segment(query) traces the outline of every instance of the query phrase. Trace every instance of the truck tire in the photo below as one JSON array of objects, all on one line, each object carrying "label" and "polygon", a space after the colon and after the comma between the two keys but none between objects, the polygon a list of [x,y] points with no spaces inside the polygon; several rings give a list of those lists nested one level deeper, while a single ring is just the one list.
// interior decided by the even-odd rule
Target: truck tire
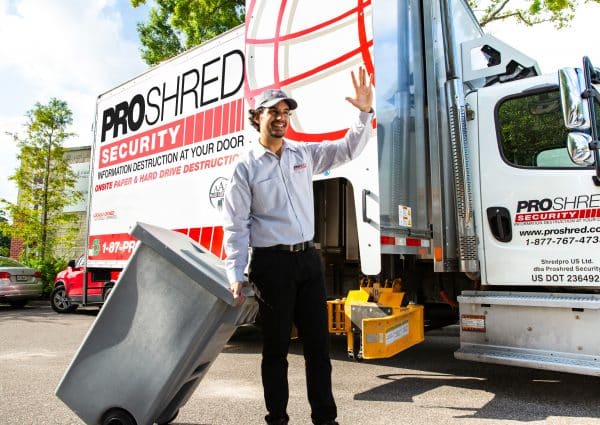
[{"label": "truck tire", "polygon": [[108,297],[112,291],[113,287],[112,285],[108,285],[104,287],[103,292],[103,302],[107,302],[106,301]]},{"label": "truck tire", "polygon": [[127,411],[119,408],[115,408],[108,411],[102,418],[101,425],[137,425],[137,424],[133,416]]},{"label": "truck tire", "polygon": [[55,287],[51,293],[50,297],[50,301],[52,309],[56,312],[61,314],[74,312],[77,308],[77,304],[72,304],[66,295],[66,290],[63,284]]}]

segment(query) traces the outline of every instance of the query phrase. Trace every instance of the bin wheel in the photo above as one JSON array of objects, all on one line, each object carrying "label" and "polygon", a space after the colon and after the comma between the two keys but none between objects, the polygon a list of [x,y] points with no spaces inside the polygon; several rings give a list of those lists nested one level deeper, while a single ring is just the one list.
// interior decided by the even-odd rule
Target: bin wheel
[{"label": "bin wheel", "polygon": [[137,425],[137,424],[133,416],[127,411],[119,408],[115,408],[108,411],[102,418],[101,425]]},{"label": "bin wheel", "polygon": [[167,425],[174,421],[178,415],[179,413],[179,409],[175,411],[168,420],[164,421],[159,420],[157,423],[157,425]]}]

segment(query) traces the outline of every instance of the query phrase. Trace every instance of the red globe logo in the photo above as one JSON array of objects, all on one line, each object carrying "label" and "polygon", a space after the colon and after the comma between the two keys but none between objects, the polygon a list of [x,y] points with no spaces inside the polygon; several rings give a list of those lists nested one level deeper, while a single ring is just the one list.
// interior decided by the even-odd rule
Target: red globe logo
[{"label": "red globe logo", "polygon": [[374,73],[372,54],[373,43],[370,0],[351,0],[291,1],[247,0],[246,5],[246,66],[245,97],[250,107],[254,107],[254,98],[266,89],[280,88],[299,102],[299,112],[293,115],[286,135],[288,139],[300,141],[318,141],[338,139],[344,136],[348,124],[355,115],[355,109],[343,99],[353,93],[349,71],[356,71],[359,66],[365,66],[369,75]]}]

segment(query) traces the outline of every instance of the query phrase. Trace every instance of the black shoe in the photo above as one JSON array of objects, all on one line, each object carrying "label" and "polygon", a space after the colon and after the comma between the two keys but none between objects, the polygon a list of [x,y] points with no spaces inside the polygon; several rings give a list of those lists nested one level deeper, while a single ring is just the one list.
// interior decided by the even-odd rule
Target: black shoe
[{"label": "black shoe", "polygon": [[330,420],[323,422],[318,425],[339,425],[339,423],[337,421],[333,420]]},{"label": "black shoe", "polygon": [[281,419],[280,419],[269,421],[266,423],[269,425],[288,425],[288,419],[283,418]]}]

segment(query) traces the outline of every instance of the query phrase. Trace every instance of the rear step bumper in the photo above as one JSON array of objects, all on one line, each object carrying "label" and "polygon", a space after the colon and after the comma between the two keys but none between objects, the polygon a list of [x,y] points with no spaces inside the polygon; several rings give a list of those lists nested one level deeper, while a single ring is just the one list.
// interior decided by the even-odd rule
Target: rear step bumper
[{"label": "rear step bumper", "polygon": [[460,337],[461,347],[454,353],[457,359],[526,367],[595,376],[600,376],[600,296],[592,294],[534,293],[524,293],[473,291],[464,291],[459,298],[461,332]]},{"label": "rear step bumper", "polygon": [[489,363],[557,371],[586,375],[600,376],[600,359],[592,356],[568,356],[562,353],[546,352],[539,350],[532,350],[502,347],[494,347],[471,344],[461,344],[461,348],[454,353],[456,359]]}]

